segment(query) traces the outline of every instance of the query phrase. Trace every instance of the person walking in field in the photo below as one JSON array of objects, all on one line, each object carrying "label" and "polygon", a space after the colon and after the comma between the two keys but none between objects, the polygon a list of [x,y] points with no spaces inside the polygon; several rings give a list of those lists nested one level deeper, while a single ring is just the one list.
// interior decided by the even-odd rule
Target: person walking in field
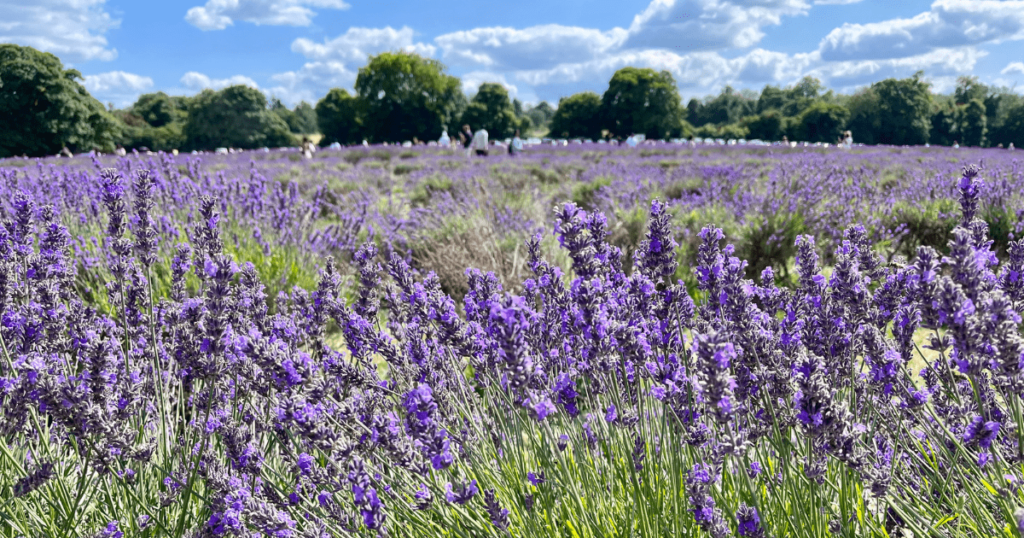
[{"label": "person walking in field", "polygon": [[473,134],[471,145],[473,150],[477,156],[488,156],[488,132],[484,129],[480,129]]},{"label": "person walking in field", "polygon": [[446,130],[443,130],[442,134],[438,142],[439,146],[446,148],[450,147],[451,140]]}]

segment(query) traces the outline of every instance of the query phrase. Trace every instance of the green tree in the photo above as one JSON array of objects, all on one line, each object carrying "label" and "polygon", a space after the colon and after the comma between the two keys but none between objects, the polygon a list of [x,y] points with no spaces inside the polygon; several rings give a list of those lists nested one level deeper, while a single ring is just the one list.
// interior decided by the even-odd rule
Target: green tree
[{"label": "green tree", "polygon": [[518,124],[517,118],[505,88],[498,83],[483,83],[466,108],[463,112],[459,124],[469,124],[474,131],[481,128],[487,130],[490,137],[496,139],[510,137]]},{"label": "green tree", "polygon": [[847,101],[847,107],[850,112],[850,118],[847,123],[847,129],[851,131],[855,141],[867,144],[877,144],[876,135],[881,127],[881,119],[879,113],[879,98],[873,89],[867,88],[857,92]]},{"label": "green tree", "polygon": [[529,118],[532,124],[532,127],[542,129],[547,127],[554,114],[555,110],[550,104],[545,101],[543,101],[538,104],[525,110],[524,115]]},{"label": "green tree", "polygon": [[141,95],[131,109],[142,118],[150,127],[161,127],[175,121],[183,121],[187,116],[187,110],[179,110],[174,101],[168,95],[162,92]]},{"label": "green tree", "polygon": [[324,135],[320,140],[320,146],[326,146],[335,142],[346,144],[357,143],[363,139],[362,127],[363,117],[362,102],[343,89],[336,88],[329,91],[327,95],[318,101],[315,110],[319,131]]},{"label": "green tree", "polygon": [[365,107],[364,133],[367,138],[374,142],[411,140],[414,136],[424,140],[435,139],[455,118],[466,101],[457,78],[446,73],[446,68],[441,62],[405,52],[385,52],[370,58],[367,65],[359,69],[355,87],[357,95]]},{"label": "green tree", "polygon": [[96,149],[111,151],[120,133],[120,124],[96,99],[92,98],[79,82],[82,74],[72,69],[65,70],[57,56],[31,48],[10,44],[0,44],[0,157],[19,155],[42,156],[55,154],[65,145],[75,152]]},{"label": "green tree", "polygon": [[699,116],[700,123],[710,123],[721,125],[738,123],[745,117],[753,114],[756,109],[756,102],[738,93],[730,86],[726,86],[719,95],[703,104]]},{"label": "green tree", "polygon": [[967,146],[983,146],[985,143],[985,139],[987,131],[986,112],[984,103],[980,98],[975,98],[958,108],[957,121],[961,144]]},{"label": "green tree", "polygon": [[931,116],[931,124],[929,140],[931,144],[935,145],[950,146],[957,136],[956,112],[950,104],[943,103],[936,107]]},{"label": "green tree", "polygon": [[674,79],[668,71],[657,72],[649,68],[624,67],[616,72],[609,83],[609,87],[602,97],[602,114],[605,126],[616,135],[643,134],[648,138],[655,139],[668,138],[681,129],[683,117],[681,102]]},{"label": "green tree", "polygon": [[268,109],[266,98],[259,90],[242,85],[233,85],[219,91],[205,90],[193,98],[189,113],[189,118],[184,128],[185,144],[187,148],[207,150],[219,147],[232,147],[246,149],[287,146],[295,143],[286,123],[275,113]]},{"label": "green tree", "polygon": [[818,101],[803,111],[799,117],[799,138],[812,142],[823,142],[834,143],[841,135],[846,125],[850,115],[850,111],[840,105]]},{"label": "green tree", "polygon": [[784,129],[785,118],[779,110],[773,109],[767,109],[756,115],[745,118],[744,123],[752,139],[758,139],[766,141],[773,141],[780,140],[785,132]]},{"label": "green tree", "polygon": [[1024,102],[1018,102],[1016,105],[1007,111],[1006,118],[1002,125],[1000,142],[1008,145],[1012,143],[1018,148],[1024,148]]},{"label": "green tree", "polygon": [[301,101],[295,108],[293,112],[294,123],[288,123],[292,132],[299,134],[312,134],[318,132],[317,116],[314,107],[305,101]]},{"label": "green tree", "polygon": [[903,145],[923,144],[928,142],[931,116],[931,101],[930,84],[923,80],[923,72],[919,72],[911,77],[904,79],[888,79],[872,84],[871,89],[877,97],[877,115],[878,127],[874,132],[875,142],[880,144]]},{"label": "green tree", "polygon": [[595,92],[581,92],[559,100],[558,108],[551,120],[550,131],[553,136],[572,138],[586,138],[597,139],[601,137],[601,99]]},{"label": "green tree", "polygon": [[989,90],[987,86],[979,82],[977,76],[962,76],[957,78],[957,83],[954,92],[954,101],[959,106],[965,105],[973,100],[984,100],[989,93]]}]

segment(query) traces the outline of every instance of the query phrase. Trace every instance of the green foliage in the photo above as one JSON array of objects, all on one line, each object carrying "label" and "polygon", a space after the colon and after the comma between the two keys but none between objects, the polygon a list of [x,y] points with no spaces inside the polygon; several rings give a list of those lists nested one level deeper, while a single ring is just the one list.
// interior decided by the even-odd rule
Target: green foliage
[{"label": "green foliage", "polygon": [[818,101],[805,110],[799,117],[798,123],[799,139],[813,142],[824,142],[835,143],[841,135],[850,115],[849,110],[839,105]]},{"label": "green foliage", "polygon": [[1018,148],[1024,147],[1024,102],[1011,109],[1007,115],[1007,119],[1003,123],[999,131],[999,141],[1007,145],[1012,142]]},{"label": "green foliage", "polygon": [[897,202],[887,214],[883,222],[891,230],[900,229],[905,233],[894,242],[893,249],[894,253],[902,255],[909,259],[915,256],[918,246],[929,246],[941,251],[946,251],[948,243],[958,222],[958,208],[956,200],[942,199],[913,204],[905,202]]},{"label": "green foliage", "polygon": [[10,44],[0,44],[0,158],[18,155],[41,156],[56,154],[65,145],[75,152],[96,149],[111,151],[120,133],[120,124],[106,111],[101,103],[90,96],[79,82],[81,74],[74,69],[65,70],[57,56],[31,48]]},{"label": "green foliage", "polygon": [[547,125],[554,116],[555,110],[550,104],[545,101],[542,101],[537,105],[528,109],[523,114],[530,119],[534,127],[543,127]]},{"label": "green foliage", "polygon": [[498,83],[482,83],[476,94],[463,112],[459,124],[469,124],[472,130],[483,129],[487,130],[490,137],[496,139],[511,137],[515,128],[517,128],[518,120],[505,88]]},{"label": "green foliage", "polygon": [[[315,113],[319,129],[323,136],[319,142],[321,146],[326,146],[336,142],[343,144],[353,144],[362,140],[363,107],[361,102],[343,89],[334,88],[316,104]],[[357,162],[361,154],[356,152]],[[347,158],[354,154],[346,154]]]},{"label": "green foliage", "polygon": [[781,140],[784,133],[784,118],[779,110],[775,109],[767,109],[755,116],[749,116],[745,118],[743,122],[748,130],[750,138],[770,141]]},{"label": "green foliage", "polygon": [[736,250],[738,258],[749,261],[746,272],[747,278],[758,279],[765,268],[770,266],[785,279],[789,276],[788,269],[790,261],[796,256],[796,237],[806,232],[803,217],[798,213],[764,211],[749,216],[748,222],[739,231]]},{"label": "green foliage", "polygon": [[982,100],[975,98],[966,103],[966,105],[958,108],[957,117],[958,129],[962,138],[961,143],[966,146],[983,146],[985,143],[987,130],[986,111],[985,106]]},{"label": "green foliage", "polygon": [[625,67],[615,72],[609,84],[609,88],[602,97],[602,111],[606,127],[612,132],[619,135],[642,134],[651,139],[667,138],[680,131],[682,127],[683,114],[675,81],[668,71],[657,72],[648,68]]},{"label": "green foliage", "polygon": [[435,139],[457,114],[465,101],[465,97],[461,92],[459,79],[446,73],[446,67],[439,61],[404,52],[385,52],[370,58],[367,65],[359,69],[355,87],[358,97],[365,105],[364,136],[373,142],[412,140],[413,136],[424,140]]},{"label": "green foliage", "polygon": [[232,147],[246,149],[287,146],[294,143],[287,125],[279,116],[268,109],[265,96],[258,90],[242,85],[234,85],[219,91],[205,90],[194,98],[190,106],[189,117],[184,130],[186,148],[208,150],[220,147]]},{"label": "green foliage", "polygon": [[866,144],[877,144],[877,135],[882,125],[880,116],[878,112],[879,104],[879,96],[873,89],[869,88],[857,92],[847,101],[847,106],[850,111],[850,118],[847,124],[847,129],[852,131],[855,140]]},{"label": "green foliage", "polygon": [[887,79],[872,85],[872,90],[877,97],[877,106],[876,110],[878,127],[874,132],[876,143],[896,145],[910,145],[923,144],[928,141],[931,115],[931,101],[930,84],[923,80],[923,72],[918,72],[914,76],[904,79]]},{"label": "green foliage", "polygon": [[601,98],[594,92],[582,92],[560,99],[558,108],[551,119],[550,129],[551,135],[568,138],[585,138],[598,139],[601,135]]},{"label": "green foliage", "polygon": [[757,104],[751,99],[737,92],[730,86],[726,86],[719,95],[702,104],[691,101],[692,108],[688,104],[689,120],[694,123],[703,125],[708,123],[719,125],[739,123],[744,117],[754,114]]},{"label": "green foliage", "polygon": [[939,105],[931,115],[930,144],[937,145],[950,146],[956,138],[957,127],[956,122],[956,111],[951,108],[947,105]]},{"label": "green foliage", "polygon": [[270,109],[280,117],[288,126],[290,131],[294,134],[306,135],[316,133],[318,128],[317,121],[317,116],[313,107],[304,101],[300,102],[293,110],[288,109],[279,99],[275,98],[271,100]]},{"label": "green foliage", "polygon": [[187,119],[188,108],[188,100],[183,97],[171,97],[162,92],[141,95],[130,109],[150,126],[155,127],[162,127],[173,122],[182,123]]}]

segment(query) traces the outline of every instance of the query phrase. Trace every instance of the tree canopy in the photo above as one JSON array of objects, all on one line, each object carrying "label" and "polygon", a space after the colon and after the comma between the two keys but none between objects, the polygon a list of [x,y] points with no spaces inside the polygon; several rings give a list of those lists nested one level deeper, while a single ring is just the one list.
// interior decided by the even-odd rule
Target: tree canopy
[{"label": "tree canopy", "polygon": [[258,90],[242,85],[233,85],[219,91],[205,90],[193,98],[189,110],[189,118],[184,130],[185,143],[188,148],[209,150],[219,147],[233,147],[247,149],[287,146],[294,142],[287,125],[279,116],[268,109],[266,97]]},{"label": "tree canopy", "polygon": [[592,92],[581,92],[559,100],[558,108],[551,119],[550,126],[550,131],[553,135],[563,137],[573,137],[597,139],[601,137],[601,97]]},{"label": "tree canopy", "polygon": [[362,116],[361,103],[344,89],[335,88],[329,91],[327,95],[318,102],[315,109],[319,130],[323,135],[320,141],[321,146],[325,146],[335,142],[346,144],[356,143],[362,140]]},{"label": "tree canopy", "polygon": [[120,133],[120,125],[105,109],[101,103],[92,97],[78,81],[82,78],[78,71],[64,68],[57,56],[31,48],[10,44],[0,44],[0,158],[18,155],[40,156],[56,154],[65,145],[73,151],[86,151],[94,149],[111,151]]},{"label": "tree canopy", "polygon": [[506,89],[502,85],[495,83],[482,83],[478,90],[463,112],[459,124],[469,124],[474,131],[481,128],[486,129],[490,137],[497,139],[511,136],[518,125],[517,116]]},{"label": "tree canopy", "polygon": [[424,140],[436,138],[444,128],[450,124],[465,105],[465,97],[461,92],[459,79],[447,74],[445,66],[440,61],[405,52],[387,52],[371,57],[367,65],[359,69],[355,85],[357,96],[365,103],[365,118],[363,133],[372,142],[411,140],[414,136]]},{"label": "tree canopy", "polygon": [[602,99],[602,113],[605,126],[617,135],[642,134],[649,138],[666,138],[679,131],[682,126],[681,99],[677,90],[675,80],[668,71],[657,72],[648,68],[625,67],[615,72]]}]

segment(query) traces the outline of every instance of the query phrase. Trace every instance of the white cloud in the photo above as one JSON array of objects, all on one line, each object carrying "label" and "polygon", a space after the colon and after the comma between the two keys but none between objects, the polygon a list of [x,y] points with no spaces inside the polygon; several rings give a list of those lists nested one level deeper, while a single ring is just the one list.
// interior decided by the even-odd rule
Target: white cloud
[{"label": "white cloud", "polygon": [[806,0],[653,0],[643,12],[634,17],[625,46],[629,48],[661,48],[678,50],[682,52],[714,50],[729,48],[746,48],[756,44],[765,36],[761,27],[780,24],[783,16],[805,15],[811,6]]},{"label": "white cloud", "polygon": [[39,0],[29,3],[22,0],[0,0],[0,43],[14,43],[53,53],[65,61],[112,60],[117,57],[117,49],[110,48],[104,35],[108,30],[117,27],[120,21],[112,18],[104,9],[105,0]]},{"label": "white cloud", "polygon": [[241,75],[236,75],[228,78],[220,79],[212,79],[207,75],[193,71],[187,73],[180,79],[180,83],[186,88],[193,91],[200,91],[207,88],[217,90],[234,85],[244,85],[259,89],[259,85],[251,78]]},{"label": "white cloud", "polygon": [[974,45],[985,43],[1024,39],[1024,0],[936,0],[928,11],[907,19],[897,19],[865,24],[846,24],[831,31],[818,46],[824,61],[837,61],[894,58],[916,56],[938,49]]},{"label": "white cloud", "polygon": [[351,88],[355,81],[358,68],[366,63],[369,56],[388,51],[406,51],[429,57],[435,54],[437,48],[433,45],[415,41],[415,32],[409,26],[398,29],[386,28],[351,28],[338,37],[318,43],[305,38],[298,38],[292,43],[291,50],[304,56],[311,61],[304,64],[300,69],[276,74],[271,77],[278,85],[269,90],[271,94],[292,105],[302,100],[314,102],[334,87]]},{"label": "white cloud", "polygon": [[205,5],[189,8],[184,19],[194,26],[203,30],[221,30],[233,24],[236,19],[261,25],[308,26],[317,13],[309,8],[338,9],[346,9],[350,6],[342,0],[208,0]]},{"label": "white cloud", "polygon": [[102,102],[115,104],[120,107],[128,106],[136,100],[141,93],[153,87],[154,83],[152,78],[122,71],[113,71],[104,73],[84,76],[83,85],[92,95]]},{"label": "white cloud", "polygon": [[1004,69],[1000,71],[1000,74],[1007,75],[1007,74],[1016,73],[1024,74],[1024,62],[1013,62],[1008,64]]},{"label": "white cloud", "polygon": [[852,4],[859,3],[864,0],[814,0],[814,5],[847,5]]},{"label": "white cloud", "polygon": [[492,69],[542,69],[569,62],[587,61],[620,47],[626,36],[626,31],[618,27],[606,32],[600,30],[549,24],[520,29],[501,27],[480,28],[441,35],[434,39],[443,52],[442,59],[454,64],[483,66]]},{"label": "white cloud", "polygon": [[407,26],[397,30],[390,27],[382,28],[351,28],[343,34],[331,40],[326,40],[321,44],[305,38],[296,39],[290,49],[312,60],[333,60],[348,63],[365,63],[370,55],[386,51],[401,50],[416,53],[425,56],[432,56],[436,50],[435,46],[414,41],[414,31]]},{"label": "white cloud", "polygon": [[[906,77],[920,70],[925,72],[926,76],[934,82],[940,82],[946,78],[954,78],[958,75],[971,74],[978,61],[988,53],[970,46],[960,48],[936,49],[923,54],[901,58],[889,59],[856,60],[826,63],[808,72],[812,75],[819,77],[834,87],[840,88],[864,85],[891,77]],[[936,89],[942,89],[944,85],[937,84]]]},{"label": "white cloud", "polygon": [[475,94],[483,83],[497,83],[504,87],[508,92],[510,98],[517,98],[519,91],[518,86],[509,83],[504,74],[480,71],[475,71],[461,75],[462,88],[464,93],[471,95]]},{"label": "white cloud", "polygon": [[110,72],[84,76],[83,86],[92,93],[124,90],[141,91],[151,88],[154,83],[152,78],[122,71],[112,71]]},{"label": "white cloud", "polygon": [[357,73],[346,68],[343,63],[334,61],[308,62],[299,70],[276,74],[271,77],[278,85],[269,89],[269,93],[289,105],[294,105],[303,100],[314,103],[331,89],[336,87],[351,88],[354,83]]}]

